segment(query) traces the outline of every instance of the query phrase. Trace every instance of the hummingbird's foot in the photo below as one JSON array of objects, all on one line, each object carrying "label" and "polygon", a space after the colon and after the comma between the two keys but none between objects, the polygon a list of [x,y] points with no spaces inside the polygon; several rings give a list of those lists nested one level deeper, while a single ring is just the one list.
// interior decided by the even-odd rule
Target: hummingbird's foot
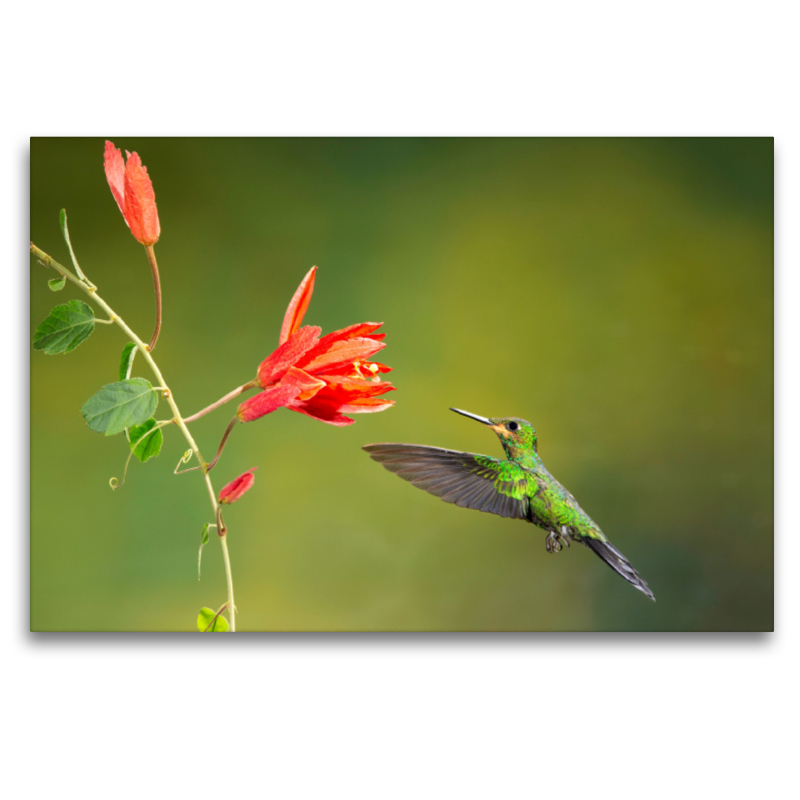
[{"label": "hummingbird's foot", "polygon": [[551,531],[546,538],[546,549],[548,553],[557,553],[561,551],[564,545],[570,548],[570,541],[567,526],[562,526],[561,531]]},{"label": "hummingbird's foot", "polygon": [[569,549],[570,545],[570,537],[568,527],[569,526],[563,525],[561,529],[561,536],[564,542]]}]

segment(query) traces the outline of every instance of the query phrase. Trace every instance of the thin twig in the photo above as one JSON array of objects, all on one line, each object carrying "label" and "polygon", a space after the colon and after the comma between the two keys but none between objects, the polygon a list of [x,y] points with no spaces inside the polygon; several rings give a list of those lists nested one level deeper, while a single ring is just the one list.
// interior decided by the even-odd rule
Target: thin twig
[{"label": "thin twig", "polygon": [[233,399],[244,392],[257,386],[256,379],[236,388],[214,403],[198,412],[184,419],[184,422],[188,424],[200,418]]}]

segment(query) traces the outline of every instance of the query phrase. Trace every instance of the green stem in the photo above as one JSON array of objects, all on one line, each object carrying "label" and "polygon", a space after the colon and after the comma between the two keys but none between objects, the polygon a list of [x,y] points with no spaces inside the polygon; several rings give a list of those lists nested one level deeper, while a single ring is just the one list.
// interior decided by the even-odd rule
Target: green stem
[{"label": "green stem", "polygon": [[[37,247],[31,241],[30,250],[44,265],[55,269],[91,297],[94,302],[108,314],[110,320],[116,323],[136,345],[149,365],[162,390],[162,395],[167,401],[174,415],[173,422],[178,426],[201,466],[204,479],[216,520],[218,509],[217,497],[208,474],[208,466],[201,454],[198,446],[188,429],[169,388],[151,354],[151,348],[146,345],[97,293],[96,287],[85,278],[81,280]],[[228,610],[230,630],[235,633],[235,612],[233,604],[233,586],[229,555],[225,537],[219,537],[222,543],[223,557],[225,561],[229,603]],[[160,325],[160,310],[157,321],[156,338]],[[157,302],[160,309],[160,291]]]},{"label": "green stem", "polygon": [[228,615],[231,627],[231,631],[235,633],[235,627],[234,623],[235,617],[235,612],[232,575],[230,559],[227,544],[227,534],[219,536],[222,549],[226,575],[226,579],[228,591]]},{"label": "green stem", "polygon": [[155,298],[156,304],[156,320],[153,335],[149,347],[150,351],[154,350],[160,333],[162,316],[162,299],[159,272],[153,245],[146,245],[145,248],[151,268],[154,285]]},{"label": "green stem", "polygon": [[234,416],[225,431],[214,459],[208,465],[209,472],[217,463],[222,453],[228,438],[233,428],[239,421],[238,416]]},{"label": "green stem", "polygon": [[234,389],[219,400],[198,412],[184,419],[187,424],[196,420],[207,414],[238,396],[244,392],[256,387],[258,385],[255,379],[247,383]]}]

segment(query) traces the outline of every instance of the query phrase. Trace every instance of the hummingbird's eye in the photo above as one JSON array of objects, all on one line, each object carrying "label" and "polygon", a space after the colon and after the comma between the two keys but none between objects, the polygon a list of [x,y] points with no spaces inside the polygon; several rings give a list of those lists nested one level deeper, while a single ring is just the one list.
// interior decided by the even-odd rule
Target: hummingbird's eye
[{"label": "hummingbird's eye", "polygon": [[514,431],[518,430],[519,426],[517,422],[512,421],[506,424],[506,428],[510,431]]}]

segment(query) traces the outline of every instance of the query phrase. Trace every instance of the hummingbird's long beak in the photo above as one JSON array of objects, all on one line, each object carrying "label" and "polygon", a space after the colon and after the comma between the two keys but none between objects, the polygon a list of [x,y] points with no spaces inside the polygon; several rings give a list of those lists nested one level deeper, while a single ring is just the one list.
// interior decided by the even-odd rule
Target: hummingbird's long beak
[{"label": "hummingbird's long beak", "polygon": [[455,408],[451,408],[449,409],[459,414],[475,420],[480,422],[491,427],[494,423],[490,419],[477,415]]}]

